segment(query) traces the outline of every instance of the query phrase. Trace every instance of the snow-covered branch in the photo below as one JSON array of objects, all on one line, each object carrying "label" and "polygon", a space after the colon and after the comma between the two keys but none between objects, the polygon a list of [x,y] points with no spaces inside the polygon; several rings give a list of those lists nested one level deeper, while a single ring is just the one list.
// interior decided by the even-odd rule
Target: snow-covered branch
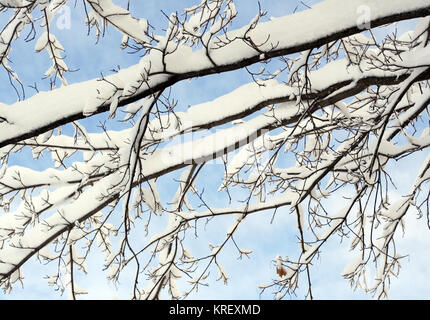
[{"label": "snow-covered branch", "polygon": [[[272,282],[259,288],[274,288],[276,299],[306,288],[305,297],[314,298],[312,270],[319,253],[337,236],[350,242],[350,249],[358,256],[342,273],[351,284],[379,297],[387,297],[390,276],[397,275],[401,257],[395,243],[410,211],[416,210],[419,217],[429,216],[429,156],[425,157],[408,191],[399,191],[392,166],[429,151],[430,58],[430,5],[427,0],[399,1],[325,0],[308,9],[277,18],[269,17],[261,5],[257,5],[258,14],[237,28],[236,20],[241,18],[233,0],[204,0],[180,13],[163,14],[166,26],[157,31],[148,18],[135,19],[135,4],[122,7],[109,0],[87,0],[80,3],[89,38],[94,27],[98,38],[109,38],[108,27],[122,33],[121,49],[143,54],[127,69],[114,62],[115,71],[81,82],[73,81],[74,43],[55,30],[55,17],[71,3],[65,0],[45,1],[0,1],[0,14],[10,14],[0,34],[0,61],[19,101],[0,107],[0,286],[7,292],[24,279],[25,266],[34,259],[57,263],[57,272],[48,276],[48,283],[75,299],[87,292],[78,285],[95,246],[101,247],[108,280],[119,282],[124,271],[133,269],[132,299],[160,299],[165,293],[174,299],[186,298],[209,280],[214,270],[227,285],[233,274],[223,266],[231,246],[240,257],[252,257],[253,250],[242,248],[240,234],[251,217],[271,217],[271,223],[279,223],[278,215],[292,215],[299,247],[287,257],[276,254]],[[11,68],[13,61],[12,47],[26,26],[31,30],[27,39],[31,51],[47,52],[51,65],[42,81],[27,86],[28,79]],[[188,248],[201,233],[200,223],[214,224],[221,220],[231,222],[206,252],[194,256]],[[217,91],[201,85],[199,81],[212,81],[217,90],[231,71],[249,78]],[[415,30],[400,34],[390,27],[403,21]],[[33,88],[37,93],[25,99],[14,85]],[[193,88],[182,97],[179,84]],[[404,196],[394,202],[391,195],[403,192]],[[193,95],[193,106],[186,103],[188,94]],[[366,283],[370,273],[375,276],[373,284]],[[364,5],[367,16],[359,15]]]}]

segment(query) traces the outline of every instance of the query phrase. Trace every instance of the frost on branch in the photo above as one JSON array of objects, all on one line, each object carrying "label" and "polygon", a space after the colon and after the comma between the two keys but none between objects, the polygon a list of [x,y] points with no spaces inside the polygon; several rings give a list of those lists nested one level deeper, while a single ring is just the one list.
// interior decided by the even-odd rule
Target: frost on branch
[{"label": "frost on branch", "polygon": [[[125,69],[103,52],[108,65],[95,79],[79,82],[66,64],[76,44],[53,32],[56,16],[71,1],[0,1],[0,11],[7,21],[0,34],[0,61],[21,102],[0,104],[0,285],[7,293],[24,280],[26,266],[36,261],[56,267],[45,277],[49,286],[75,300],[88,291],[84,288],[92,252],[102,253],[101,267],[109,280],[119,286],[127,275],[132,275],[130,298],[150,299],[198,297],[199,290],[218,281],[230,287],[236,275],[231,263],[254,262],[261,235],[253,233],[247,243],[251,215],[258,218],[258,226],[282,224],[287,216],[291,223],[280,228],[294,234],[295,244],[279,242],[275,231],[263,235],[279,245],[272,259],[272,275],[258,288],[279,300],[293,294],[313,299],[313,270],[330,242],[341,240],[340,249],[350,250],[354,257],[341,274],[351,286],[379,298],[388,298],[390,282],[398,275],[407,252],[399,252],[397,244],[412,215],[424,220],[429,218],[430,136],[428,107],[430,100],[429,38],[430,5],[424,0],[366,2],[372,13],[371,30],[362,30],[356,24],[357,9],[364,1],[327,0],[282,17],[269,18],[263,5],[256,5],[254,15],[243,20],[233,0],[204,0],[180,12],[160,14],[165,26],[158,31],[147,18],[135,18],[134,5],[120,6],[109,0],[82,0],[81,20],[100,37],[110,38],[110,29],[120,32],[119,54],[135,54],[135,63]],[[36,75],[26,75],[24,82],[12,68],[14,44],[29,27],[29,52],[47,52],[52,67]],[[399,183],[392,166],[406,162],[413,154],[419,160],[413,180]],[[230,71],[240,72],[246,83],[232,85],[221,95],[216,95]],[[176,83],[187,84],[196,103],[189,106]],[[202,78],[213,80],[213,98],[198,98],[207,89]],[[414,24],[418,17],[415,29],[400,35],[394,24]],[[27,86],[36,90],[33,96],[24,95]]]}]

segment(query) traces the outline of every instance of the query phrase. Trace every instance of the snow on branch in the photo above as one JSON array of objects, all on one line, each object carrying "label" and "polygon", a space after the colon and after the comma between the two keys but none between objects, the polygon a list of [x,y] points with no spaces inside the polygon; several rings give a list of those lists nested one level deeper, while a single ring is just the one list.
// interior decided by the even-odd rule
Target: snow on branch
[{"label": "snow on branch", "polygon": [[[310,48],[356,33],[360,31],[351,17],[357,15],[355,10],[361,1],[355,1],[344,9],[351,11],[333,19],[325,15],[336,14],[334,8],[339,6],[336,0],[322,2],[313,9],[275,20],[259,24],[250,36],[255,35],[254,43],[260,43],[270,34],[270,44],[260,44],[257,51],[239,38],[245,29],[233,31],[226,35],[226,39],[236,39],[229,44],[220,47],[215,44],[209,47],[213,51],[209,60],[204,50],[194,51],[184,45],[178,45],[175,51],[165,57],[159,50],[153,50],[136,65],[120,71],[114,75],[77,84],[71,88],[62,88],[48,92],[41,93],[13,107],[18,114],[31,112],[30,108],[40,103],[46,104],[46,115],[51,114],[35,121],[30,128],[20,124],[16,128],[0,126],[0,130],[9,132],[8,136],[1,134],[0,146],[34,136],[64,123],[107,110],[108,106],[114,103],[120,106],[148,96],[154,90],[158,90],[184,79],[237,69],[260,61]],[[424,1],[417,0],[406,5],[401,1],[390,2],[386,7],[370,3],[374,27],[393,21],[423,16],[430,10],[430,6]],[[325,21],[336,21],[335,25],[326,25],[310,24],[306,21],[323,21],[313,17],[324,13]],[[297,29],[304,34],[285,34],[280,30]],[[53,111],[49,105],[55,101],[55,106],[62,105],[63,110]],[[395,12],[402,12],[400,18]],[[11,119],[10,124],[17,120]],[[122,91],[120,95],[114,94]],[[313,30],[307,30],[312,26]],[[215,66],[211,61],[215,61]]]},{"label": "snow on branch", "polygon": [[[97,20],[102,19],[106,21],[124,34],[124,37],[133,39],[137,42],[144,45],[148,45],[150,40],[148,37],[148,23],[146,19],[137,19],[131,16],[129,11],[121,7],[116,5],[110,0],[86,0],[94,11],[88,13],[87,22],[90,25],[98,25]],[[123,40],[123,42],[127,42],[127,40]]]}]

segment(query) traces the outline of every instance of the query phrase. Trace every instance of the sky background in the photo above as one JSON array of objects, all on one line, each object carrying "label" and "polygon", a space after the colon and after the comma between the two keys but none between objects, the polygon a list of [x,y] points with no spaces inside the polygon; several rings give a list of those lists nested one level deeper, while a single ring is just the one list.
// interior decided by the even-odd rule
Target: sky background
[{"label": "sky background", "polygon": [[[288,207],[279,211],[271,225],[272,212],[249,216],[240,228],[236,238],[241,247],[254,251],[249,258],[238,259],[237,251],[230,245],[221,256],[220,260],[230,277],[227,287],[220,281],[214,281],[216,274],[211,274],[210,287],[200,287],[199,292],[189,297],[197,299],[273,299],[272,290],[260,295],[259,284],[268,283],[276,276],[273,261],[277,253],[294,257],[298,250],[295,217],[289,213]],[[64,29],[54,21],[52,31],[65,48],[67,65],[76,71],[66,75],[69,84],[98,77],[101,73],[108,74],[119,66],[123,68],[137,63],[140,58],[139,54],[131,54],[126,50],[119,50],[122,34],[108,27],[104,37],[97,43],[93,30],[89,36],[84,22],[85,16],[81,1],[74,8],[70,1],[71,17],[70,29]],[[400,277],[391,283],[390,297],[396,299],[425,299],[430,297],[430,289],[427,284],[430,261],[428,250],[430,235],[424,219],[416,220],[412,210],[408,215],[404,237],[397,243],[399,251],[409,255],[403,262]],[[317,299],[369,299],[373,297],[360,291],[352,291],[347,281],[341,277],[342,270],[353,256],[348,252],[349,244],[341,244],[338,237],[325,244],[319,259],[312,268],[313,293]],[[173,86],[172,95],[179,100],[179,108],[184,109],[188,106],[211,100],[253,80],[245,71],[241,70],[179,83]],[[14,42],[11,57],[11,64],[25,86],[26,98],[36,92],[29,87],[36,82],[39,90],[48,90],[49,82],[41,78],[51,63],[46,53],[34,53],[34,45],[41,31],[37,26],[35,40],[24,41],[28,28],[23,31],[20,39]],[[134,274],[124,272],[117,286],[107,281],[103,272],[103,256],[97,248],[87,261],[88,275],[78,275],[77,284],[89,291],[88,295],[78,297],[82,299],[127,299],[130,295],[130,285]],[[0,293],[0,299],[68,299],[68,294],[61,295],[48,285],[44,276],[53,272],[55,265],[43,265],[33,260],[24,267],[24,288],[17,284],[11,294]],[[176,1],[159,0],[155,1],[131,1],[131,11],[134,16],[147,18],[157,34],[161,34],[167,23],[161,10],[168,14],[175,11],[180,12],[200,1],[180,0]],[[391,167],[392,176],[399,187],[393,198],[398,197],[406,192],[428,151],[423,151]],[[217,243],[222,237],[231,223],[231,219],[225,219],[205,226],[200,222],[199,237],[190,241],[190,249],[195,255],[207,253],[208,242]],[[306,7],[298,1],[262,0],[261,4],[263,9],[268,11],[268,16],[282,16]],[[213,191],[221,183],[224,166],[214,163],[205,167],[197,186],[208,185]],[[235,3],[239,13],[234,26],[239,27],[250,21],[258,12],[257,0],[237,0]],[[35,161],[29,151],[25,150],[11,159],[11,163],[41,170],[51,166],[50,160],[45,158]],[[8,104],[14,103],[17,97],[10,85],[5,70],[0,70],[0,102]],[[168,182],[179,175],[175,173],[162,178],[159,187],[163,202],[168,202],[178,186]],[[226,203],[225,193],[214,193],[209,195],[211,206],[221,207]],[[80,121],[91,132],[97,132],[97,120],[106,119],[104,115]],[[285,299],[303,299],[306,289],[304,285],[292,296]],[[111,120],[108,124],[110,129],[123,128],[123,124]],[[338,198],[330,199],[333,211],[340,210]],[[248,192],[235,191],[234,199],[243,199]],[[8,16],[0,13],[0,28],[7,23]],[[163,227],[166,221],[155,222],[154,228]],[[398,28],[407,30],[412,24],[400,24]],[[304,1],[310,6],[319,1]],[[376,31],[382,34],[387,31]]]}]

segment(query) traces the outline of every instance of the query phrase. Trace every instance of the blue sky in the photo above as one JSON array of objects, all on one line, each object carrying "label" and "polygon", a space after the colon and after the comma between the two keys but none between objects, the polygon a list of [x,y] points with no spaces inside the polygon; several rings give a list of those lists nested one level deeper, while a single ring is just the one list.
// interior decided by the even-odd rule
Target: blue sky
[{"label": "blue sky", "polygon": [[[262,283],[268,283],[276,277],[273,260],[277,254],[293,256],[298,251],[295,217],[289,213],[288,208],[280,209],[271,225],[272,212],[250,216],[240,228],[236,238],[242,247],[254,251],[249,258],[237,259],[238,253],[231,244],[219,258],[230,277],[227,287],[220,281],[213,281],[217,272],[214,268],[209,287],[201,287],[198,293],[190,297],[200,299],[269,299],[273,297],[270,291],[260,296],[257,286]],[[106,34],[97,44],[93,31],[87,37],[87,28],[83,22],[85,17],[82,5],[79,1],[75,7],[71,7],[71,29],[58,29],[54,21],[52,31],[61,42],[66,51],[66,62],[70,68],[78,71],[65,75],[70,84],[97,77],[102,73],[106,74],[119,65],[123,68],[138,62],[140,57],[119,49],[121,35],[115,30],[108,28]],[[391,283],[391,298],[407,298],[416,299],[429,297],[430,289],[425,285],[430,261],[426,249],[430,236],[423,220],[416,222],[411,213],[404,240],[397,244],[411,255],[404,262],[400,278]],[[351,256],[346,245],[341,244],[337,238],[326,244],[319,260],[312,268],[313,289],[315,297],[322,299],[366,299],[372,297],[359,291],[353,292],[349,287],[348,282],[341,277],[341,272]],[[172,96],[179,100],[179,109],[184,110],[187,106],[207,101],[231,91],[239,86],[252,80],[246,72],[242,70],[179,83],[173,86]],[[35,40],[27,42],[21,38],[14,43],[11,56],[11,64],[24,84],[27,97],[35,93],[29,86],[36,82],[41,90],[48,90],[48,81],[40,79],[50,64],[46,53],[35,54],[34,49]],[[103,267],[103,255],[96,249],[87,262],[89,275],[78,275],[77,283],[91,293],[80,298],[108,299],[115,298],[125,299],[129,297],[133,273],[125,274],[120,278],[121,285],[116,286],[108,282],[101,271]],[[0,299],[66,299],[68,294],[61,296],[51,288],[43,277],[53,272],[55,265],[43,265],[31,260],[24,268],[24,289],[18,285],[9,295],[0,294]],[[161,0],[157,1],[131,1],[131,10],[136,17],[146,17],[155,28],[154,33],[159,34],[167,24],[160,10],[168,13],[192,6],[200,1],[178,0],[180,1]],[[219,241],[231,223],[231,219],[220,220],[205,227],[203,222],[199,222],[199,238],[191,240],[189,245],[193,253],[207,253],[207,243]],[[411,183],[413,169],[426,155],[425,151],[407,160],[397,163],[392,172],[400,187],[399,194],[407,192],[401,188]],[[299,1],[265,0],[260,2],[263,9],[268,11],[268,16],[282,16],[290,13],[297,7],[301,11],[305,8]],[[222,164],[209,164],[203,170],[198,186],[216,190],[222,179]],[[239,14],[235,27],[243,26],[258,13],[257,0],[236,0],[236,4]],[[30,152],[24,151],[10,159],[14,163],[42,170],[52,164],[48,159],[33,160]],[[15,102],[17,98],[11,87],[3,69],[0,73],[0,102],[9,104]],[[169,202],[177,186],[168,182],[179,174],[175,173],[159,180],[159,186],[163,202]],[[215,207],[222,207],[227,199],[226,194],[213,193],[208,196],[210,204]],[[97,131],[97,121],[106,119],[103,115],[81,121],[91,133]],[[239,190],[234,192],[235,200],[242,200],[248,193]],[[292,299],[304,297],[305,289],[304,283]],[[113,129],[125,126],[114,121],[108,121],[108,127]],[[6,23],[6,17],[3,13],[0,17],[0,27]],[[165,222],[161,219],[153,228],[162,227]],[[339,206],[334,198],[332,205],[334,211]],[[305,1],[309,6],[318,1]],[[40,35],[40,27],[35,30]],[[23,35],[30,30],[23,30]]]}]

